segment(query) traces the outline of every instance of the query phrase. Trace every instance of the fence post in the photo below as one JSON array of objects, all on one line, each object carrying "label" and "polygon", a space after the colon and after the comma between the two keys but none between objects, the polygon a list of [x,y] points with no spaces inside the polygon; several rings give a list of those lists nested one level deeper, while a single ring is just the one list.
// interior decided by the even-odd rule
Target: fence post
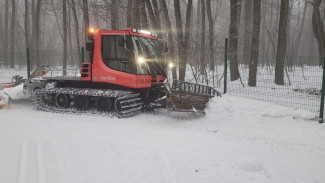
[{"label": "fence post", "polygon": [[224,94],[227,93],[227,62],[228,58],[227,60],[228,52],[228,38],[225,38],[225,48],[224,63]]},{"label": "fence post", "polygon": [[84,48],[85,47],[81,47],[81,52],[82,58],[81,59],[81,63],[84,63],[85,61]]},{"label": "fence post", "polygon": [[30,57],[29,48],[26,48],[27,60],[27,77],[29,80],[30,76]]},{"label": "fence post", "polygon": [[323,123],[324,122],[323,119],[324,105],[324,101],[325,85],[325,59],[324,57],[323,70],[323,76],[322,83],[321,96],[320,111],[319,119],[319,123]]}]

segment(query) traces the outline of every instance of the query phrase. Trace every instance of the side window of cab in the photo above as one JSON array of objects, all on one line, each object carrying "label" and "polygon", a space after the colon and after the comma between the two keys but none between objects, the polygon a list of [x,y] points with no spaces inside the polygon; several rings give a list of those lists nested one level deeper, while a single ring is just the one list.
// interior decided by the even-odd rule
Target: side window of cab
[{"label": "side window of cab", "polygon": [[102,35],[102,51],[101,49],[102,55],[102,59],[105,65],[112,69],[120,71],[129,73],[131,72],[130,63],[128,58],[128,54],[124,47],[121,47],[118,43],[118,36],[116,35]]}]

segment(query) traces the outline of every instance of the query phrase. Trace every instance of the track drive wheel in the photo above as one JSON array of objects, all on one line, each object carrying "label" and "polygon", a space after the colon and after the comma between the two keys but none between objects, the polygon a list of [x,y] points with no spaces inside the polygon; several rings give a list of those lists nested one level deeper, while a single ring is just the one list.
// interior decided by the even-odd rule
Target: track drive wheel
[{"label": "track drive wheel", "polygon": [[55,98],[55,94],[47,93],[49,94],[43,94],[42,99],[44,103],[50,106],[56,105],[55,104],[55,100],[56,102]]},{"label": "track drive wheel", "polygon": [[69,95],[60,93],[61,94],[57,94],[55,97],[55,102],[58,108],[59,107],[64,108],[68,108],[70,104],[70,97]]},{"label": "track drive wheel", "polygon": [[90,104],[89,97],[81,95],[77,95],[73,97],[75,98],[73,100],[74,104],[74,107],[79,110],[87,110],[89,108]]},{"label": "track drive wheel", "polygon": [[103,112],[107,112],[112,110],[113,104],[113,100],[111,98],[103,97],[99,97],[97,98],[96,99],[96,107],[98,111]]}]

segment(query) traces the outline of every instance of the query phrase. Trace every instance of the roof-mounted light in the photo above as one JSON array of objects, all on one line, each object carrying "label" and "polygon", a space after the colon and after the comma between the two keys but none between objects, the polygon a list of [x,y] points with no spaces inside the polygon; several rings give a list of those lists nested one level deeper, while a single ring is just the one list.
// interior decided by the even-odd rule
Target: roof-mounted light
[{"label": "roof-mounted light", "polygon": [[137,29],[133,28],[132,31],[134,33],[138,32],[137,31]]},{"label": "roof-mounted light", "polygon": [[94,28],[89,28],[89,33],[94,34],[95,30]]},{"label": "roof-mounted light", "polygon": [[139,29],[140,33],[144,34],[151,35],[151,32],[144,30],[140,30]]}]

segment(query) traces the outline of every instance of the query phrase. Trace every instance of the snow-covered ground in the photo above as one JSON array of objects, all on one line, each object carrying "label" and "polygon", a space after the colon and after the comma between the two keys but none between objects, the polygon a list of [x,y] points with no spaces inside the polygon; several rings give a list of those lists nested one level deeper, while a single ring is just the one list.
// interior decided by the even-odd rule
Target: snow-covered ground
[{"label": "snow-covered ground", "polygon": [[[33,183],[38,182],[42,183],[119,182],[139,182],[143,183],[164,182],[168,183],[173,182],[195,183],[202,182],[246,182],[250,183],[259,182],[279,182],[288,183],[325,182],[325,125],[321,125],[313,119],[316,113],[228,95],[221,97],[215,98],[210,102],[205,115],[178,113],[169,113],[165,110],[161,110],[155,113],[142,114],[126,119],[121,119],[90,115],[58,114],[36,111],[27,99],[23,100],[12,101],[8,109],[0,109],[0,183]],[[24,75],[25,71],[19,70],[1,69],[0,74],[0,82],[9,82],[12,76],[17,74]],[[6,89],[6,93],[17,99],[25,98],[21,95],[21,85],[13,89]]]},{"label": "snow-covered ground", "polygon": [[161,110],[154,114],[142,114],[126,119],[112,118],[90,115],[57,114],[37,111],[30,105],[28,100],[22,100],[11,103],[10,108],[0,110],[0,182],[9,183],[13,182],[24,183],[44,182],[48,183],[115,182],[139,182],[143,183],[164,182],[168,183],[175,182],[193,183],[204,182],[268,182],[272,183],[277,182],[289,183],[294,182],[325,182],[325,126],[308,119],[313,117],[312,113],[305,111],[300,111],[267,103],[227,95],[222,97],[213,99],[209,104],[206,116],[171,113]]}]

